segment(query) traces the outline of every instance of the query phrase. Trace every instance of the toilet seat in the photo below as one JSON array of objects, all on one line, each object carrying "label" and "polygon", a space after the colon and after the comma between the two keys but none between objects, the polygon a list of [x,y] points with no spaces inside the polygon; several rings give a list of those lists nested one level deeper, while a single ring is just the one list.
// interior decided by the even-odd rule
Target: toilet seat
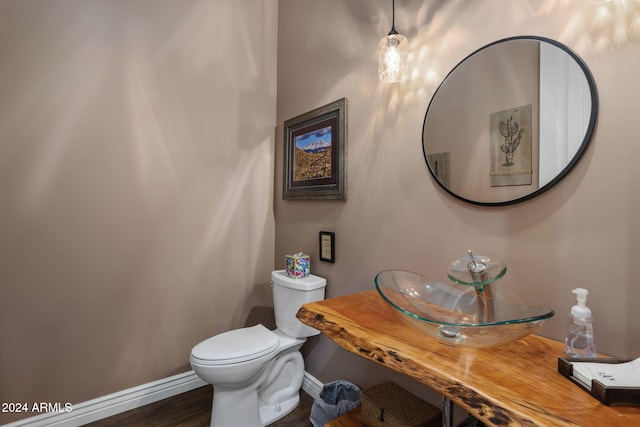
[{"label": "toilet seat", "polygon": [[255,326],[238,329],[222,333],[199,343],[192,350],[191,358],[199,364],[212,366],[217,365],[229,365],[253,360],[273,353],[278,349],[279,343],[278,336],[260,324]]}]

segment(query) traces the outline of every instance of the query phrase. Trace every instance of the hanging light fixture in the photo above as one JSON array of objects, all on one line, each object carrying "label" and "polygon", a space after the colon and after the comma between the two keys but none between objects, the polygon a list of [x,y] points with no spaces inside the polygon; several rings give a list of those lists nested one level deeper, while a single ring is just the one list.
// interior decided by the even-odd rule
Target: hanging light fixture
[{"label": "hanging light fixture", "polygon": [[407,76],[407,66],[406,59],[408,52],[408,42],[406,37],[398,33],[395,28],[395,0],[392,0],[392,27],[388,35],[382,38],[378,45],[379,73],[379,77],[381,81],[387,82],[391,83],[406,80]]}]

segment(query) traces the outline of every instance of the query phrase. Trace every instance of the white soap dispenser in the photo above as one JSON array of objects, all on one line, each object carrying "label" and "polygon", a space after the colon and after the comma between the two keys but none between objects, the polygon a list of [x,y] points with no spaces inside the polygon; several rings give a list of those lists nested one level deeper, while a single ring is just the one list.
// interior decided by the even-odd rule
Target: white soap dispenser
[{"label": "white soap dispenser", "polygon": [[568,319],[565,343],[565,352],[570,357],[593,358],[597,356],[594,338],[593,321],[591,311],[586,305],[588,290],[582,288],[578,288],[571,291],[577,295],[577,304],[572,307]]}]

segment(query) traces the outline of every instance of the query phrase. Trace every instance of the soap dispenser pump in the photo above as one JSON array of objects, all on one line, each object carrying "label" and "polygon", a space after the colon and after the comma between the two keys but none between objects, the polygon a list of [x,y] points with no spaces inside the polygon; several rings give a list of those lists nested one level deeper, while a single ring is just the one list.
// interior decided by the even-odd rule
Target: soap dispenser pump
[{"label": "soap dispenser pump", "polygon": [[593,322],[591,311],[586,305],[587,296],[589,291],[582,288],[578,288],[571,291],[577,295],[577,304],[572,307],[568,319],[565,343],[565,353],[570,357],[593,358],[597,356],[594,337]]}]

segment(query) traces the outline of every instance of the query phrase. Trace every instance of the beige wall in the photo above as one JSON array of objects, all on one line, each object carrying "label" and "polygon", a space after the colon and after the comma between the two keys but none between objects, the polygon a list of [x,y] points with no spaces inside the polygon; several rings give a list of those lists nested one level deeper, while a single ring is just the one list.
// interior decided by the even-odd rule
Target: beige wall
[{"label": "beige wall", "polygon": [[[328,278],[328,298],[373,288],[374,274],[384,269],[408,269],[442,281],[449,263],[471,249],[505,258],[510,269],[500,285],[511,298],[553,307],[557,314],[539,333],[559,340],[564,337],[566,315],[574,300],[571,290],[577,286],[589,288],[599,351],[630,358],[640,354],[640,328],[636,319],[640,296],[637,249],[640,245],[638,222],[640,211],[640,126],[637,102],[639,95],[636,70],[640,67],[640,34],[630,29],[640,16],[640,3],[629,1],[626,10],[611,4],[602,9],[587,2],[482,0],[472,1],[396,1],[396,28],[409,38],[411,78],[405,83],[389,85],[377,81],[376,44],[390,29],[390,2],[362,0],[279,0],[278,83],[278,123],[275,184],[276,237],[275,264],[280,265],[285,254],[301,250],[312,254],[312,273]],[[445,74],[470,52],[497,39],[526,33],[560,40],[579,53],[592,70],[600,93],[599,123],[593,141],[580,163],[558,186],[531,201],[507,207],[482,207],[467,205],[445,194],[433,181],[424,162],[421,145],[422,123],[429,99]],[[342,97],[349,99],[348,201],[283,201],[281,197],[282,147],[282,121]],[[368,387],[389,373],[340,349],[323,335],[307,343],[307,370],[324,382],[344,377]],[[336,264],[329,264],[318,261],[317,234],[321,229],[336,232]]]},{"label": "beige wall", "polygon": [[[78,0],[35,1],[5,0],[0,5],[0,275],[0,402],[80,402],[189,370],[188,354],[195,343],[214,334],[243,325],[251,307],[271,304],[268,282],[274,256],[273,180],[276,95],[277,2],[270,0],[233,1],[189,0],[84,1]],[[3,412],[0,425],[13,419]]]}]

